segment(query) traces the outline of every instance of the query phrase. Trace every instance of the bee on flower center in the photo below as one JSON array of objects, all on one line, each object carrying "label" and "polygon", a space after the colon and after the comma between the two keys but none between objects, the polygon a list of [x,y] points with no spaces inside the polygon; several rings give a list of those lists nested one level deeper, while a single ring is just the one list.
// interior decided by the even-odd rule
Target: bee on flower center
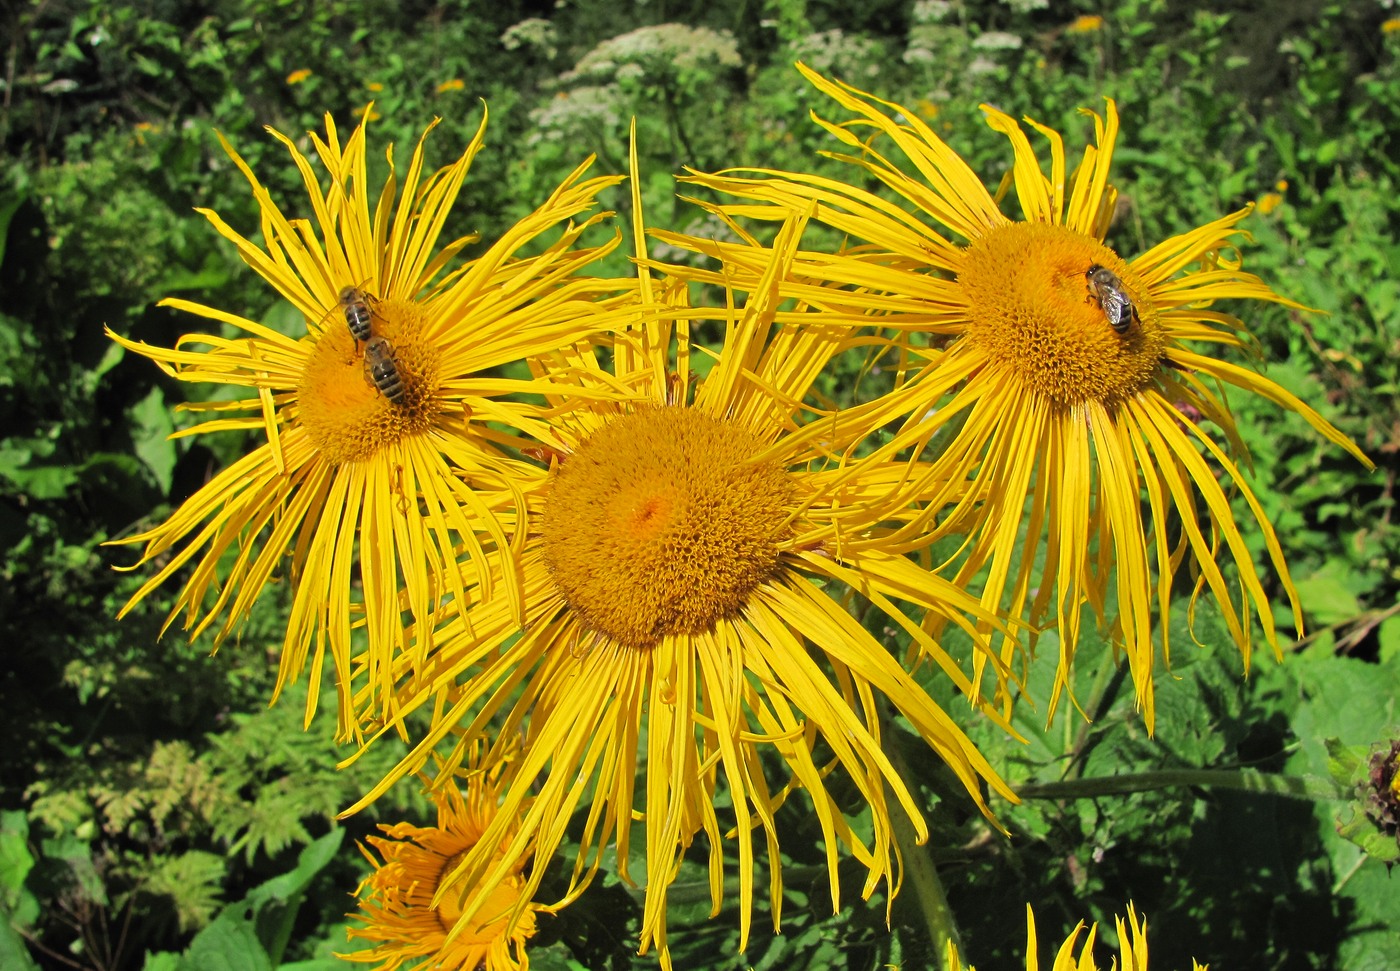
[{"label": "bee on flower center", "polygon": [[344,314],[348,328],[357,341],[362,344],[367,344],[373,336],[372,330],[373,314],[370,305],[373,299],[359,287],[347,286],[340,291],[337,304]]},{"label": "bee on flower center", "polygon": [[364,345],[364,366],[367,380],[393,404],[401,404],[405,395],[405,388],[396,361],[393,347],[387,339],[377,336],[371,336]]},{"label": "bee on flower center", "polygon": [[1104,313],[1114,331],[1120,334],[1126,333],[1132,323],[1138,320],[1138,312],[1123,287],[1121,280],[1110,270],[1099,264],[1092,264],[1086,273],[1089,291]]}]

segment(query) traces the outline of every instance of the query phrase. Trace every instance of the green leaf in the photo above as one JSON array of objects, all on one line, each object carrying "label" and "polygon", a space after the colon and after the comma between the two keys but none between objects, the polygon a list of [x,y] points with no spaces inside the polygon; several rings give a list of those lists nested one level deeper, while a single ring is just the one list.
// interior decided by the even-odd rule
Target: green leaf
[{"label": "green leaf", "polygon": [[171,486],[173,471],[178,460],[176,444],[167,437],[175,430],[169,409],[165,403],[163,391],[158,387],[153,387],[149,394],[130,411],[135,426],[133,432],[136,452],[155,476],[163,494],[168,494]]},{"label": "green leaf", "polygon": [[161,952],[151,953],[147,952],[146,959],[141,971],[179,971],[182,959],[179,954],[172,952]]},{"label": "green leaf", "polygon": [[1242,170],[1231,173],[1220,183],[1219,194],[1222,199],[1229,200],[1241,195],[1253,174],[1248,170]]},{"label": "green leaf", "polygon": [[[1294,773],[1320,773],[1327,768],[1330,758],[1344,747],[1366,748],[1388,735],[1388,727],[1394,724],[1400,689],[1400,666],[1370,663],[1343,656],[1321,656],[1307,653],[1274,670],[1276,677],[1292,682],[1285,692],[1300,699],[1290,727],[1301,743],[1287,766]],[[1400,966],[1400,936],[1393,932],[1400,923],[1400,897],[1383,861],[1364,856],[1358,846],[1339,835],[1334,808],[1318,805],[1318,830],[1333,874],[1340,878],[1333,895],[1355,913],[1349,921],[1350,930],[1332,967],[1386,969]]]},{"label": "green leaf", "polygon": [[1328,766],[1331,777],[1341,785],[1351,789],[1366,778],[1368,759],[1367,749],[1363,746],[1344,746],[1336,737],[1329,737],[1323,741],[1328,754]]},{"label": "green leaf", "polygon": [[23,938],[12,926],[5,913],[0,909],[0,966],[10,971],[40,971],[39,965],[33,960]]},{"label": "green leaf", "polygon": [[123,360],[126,352],[124,347],[113,341],[92,373],[93,378],[100,378]]},{"label": "green leaf", "polygon": [[297,911],[307,888],[319,872],[333,860],[345,836],[344,828],[336,828],[303,849],[298,857],[298,865],[291,871],[274,878],[253,889],[239,906],[252,908],[259,940],[274,960],[279,960],[291,935]]},{"label": "green leaf", "polygon": [[274,964],[264,949],[252,922],[229,909],[195,937],[180,963],[181,971],[272,971]]},{"label": "green leaf", "polygon": [[1382,622],[1379,626],[1377,634],[1379,645],[1379,662],[1384,665],[1393,665],[1400,660],[1400,616],[1391,616]]},{"label": "green leaf", "polygon": [[1400,845],[1394,836],[1380,831],[1375,822],[1363,813],[1354,813],[1350,821],[1338,824],[1337,831],[1339,835],[1360,847],[1367,856],[1383,863],[1393,863],[1400,858]]},{"label": "green leaf", "polygon": [[69,868],[72,876],[80,886],[83,893],[93,901],[104,904],[108,902],[107,889],[94,863],[92,848],[87,841],[75,835],[64,835],[43,840],[40,852],[45,859],[63,861]]},{"label": "green leaf", "polygon": [[1296,582],[1300,602],[1307,616],[1317,625],[1329,625],[1345,621],[1358,616],[1363,609],[1355,594],[1348,587],[1343,578],[1347,571],[1347,567],[1330,563],[1320,571]]},{"label": "green leaf", "polygon": [[210,253],[206,258],[202,267],[196,270],[180,267],[171,267],[166,274],[156,281],[153,288],[157,291],[167,295],[181,291],[208,292],[218,290],[227,284],[229,279],[228,265],[217,253]]},{"label": "green leaf", "polygon": [[[39,917],[39,901],[25,886],[25,881],[35,864],[35,860],[28,847],[28,820],[24,811],[12,810],[0,814],[0,908],[10,919],[4,923],[27,927],[32,927]],[[10,967],[8,963],[0,962],[4,967]]]},{"label": "green leaf", "polygon": [[7,479],[22,493],[35,500],[61,499],[79,479],[78,469],[65,464],[44,465],[32,464],[36,458],[46,458],[53,453],[53,444],[39,440],[28,440],[22,444],[8,443],[0,446],[0,477]]},{"label": "green leaf", "polygon": [[27,875],[34,865],[34,860],[27,846],[28,822],[26,814],[19,810],[11,810],[0,813],[0,888],[9,893],[17,891],[21,888]]},{"label": "green leaf", "polygon": [[9,225],[15,213],[24,202],[24,197],[18,194],[10,192],[0,193],[0,265],[3,265]]}]

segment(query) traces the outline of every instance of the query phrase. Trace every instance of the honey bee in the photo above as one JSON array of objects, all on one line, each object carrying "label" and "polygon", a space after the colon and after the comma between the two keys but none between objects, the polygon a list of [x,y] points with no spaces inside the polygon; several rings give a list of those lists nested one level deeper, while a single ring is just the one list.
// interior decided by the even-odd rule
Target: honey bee
[{"label": "honey bee", "polygon": [[393,404],[400,404],[404,400],[405,388],[395,360],[393,347],[387,339],[373,335],[365,344],[364,353],[364,364],[367,378],[373,386]]},{"label": "honey bee", "polygon": [[343,312],[350,331],[358,342],[366,344],[372,339],[372,321],[373,315],[369,304],[373,298],[358,287],[346,286],[340,292],[337,305]]},{"label": "honey bee", "polygon": [[1086,273],[1086,279],[1091,293],[1103,311],[1114,331],[1120,334],[1125,333],[1133,322],[1138,320],[1138,313],[1131,300],[1123,288],[1121,280],[1110,270],[1099,264],[1092,264]]}]

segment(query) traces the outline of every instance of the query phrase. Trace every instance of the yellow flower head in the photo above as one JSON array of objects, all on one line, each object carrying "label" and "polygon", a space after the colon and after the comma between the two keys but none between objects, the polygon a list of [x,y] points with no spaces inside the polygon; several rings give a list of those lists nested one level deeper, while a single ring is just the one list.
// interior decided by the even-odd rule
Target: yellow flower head
[{"label": "yellow flower head", "polygon": [[453,78],[438,84],[435,90],[438,94],[464,90],[465,86],[464,80],[459,78]]},{"label": "yellow flower head", "polygon": [[304,82],[310,78],[313,74],[312,70],[305,68],[295,70],[288,74],[285,80],[288,85],[296,85]]},{"label": "yellow flower head", "polygon": [[[572,224],[616,178],[583,178],[588,162],[571,174],[543,206],[516,224],[480,256],[448,272],[454,256],[476,237],[466,237],[439,248],[437,239],[483,137],[485,122],[457,162],[426,176],[421,139],[401,180],[393,167],[376,201],[370,198],[363,124],[343,143],[328,116],[326,140],[311,136],[328,185],[287,137],[275,132],[303,176],[311,219],[287,217],[227,141],[224,147],[252,187],[262,213],[260,246],[208,211],[203,213],[261,276],[305,317],[305,333],[289,335],[232,313],[177,298],[163,303],[230,326],[237,335],[187,334],[168,349],[111,336],[179,380],[247,388],[250,397],[182,406],[212,417],[179,435],[250,429],[266,435],[263,444],[210,480],[163,523],[119,542],[145,544],[141,562],[161,565],[122,612],[174,577],[185,582],[166,626],[182,612],[192,637],[213,627],[217,644],[239,628],[265,585],[288,572],[292,607],[282,653],[278,690],[313,661],[307,719],[314,710],[324,650],[329,647],[341,689],[340,728],[347,735],[389,697],[380,693],[393,660],[406,645],[404,614],[431,627],[462,582],[452,566],[464,547],[473,556],[482,537],[499,551],[525,541],[516,488],[499,466],[500,425],[520,425],[534,410],[505,397],[528,388],[528,382],[503,380],[490,372],[529,355],[589,336],[608,324],[603,307],[631,282],[592,280],[577,273],[617,243],[582,249],[574,244],[603,214]],[[371,649],[351,677],[351,629],[365,625]],[[351,712],[352,684],[368,683],[364,709]],[[506,571],[507,602],[522,610],[513,571]],[[562,236],[540,248],[540,236],[563,224]]]},{"label": "yellow flower head", "polygon": [[1104,18],[1099,15],[1081,15],[1068,25],[1066,29],[1069,33],[1084,34],[1096,32],[1103,28]]},{"label": "yellow flower head", "polygon": [[[799,251],[782,291],[833,321],[875,323],[901,331],[900,347],[928,362],[894,392],[867,405],[884,421],[904,423],[888,448],[921,454],[937,432],[952,437],[915,491],[945,528],[971,534],[955,583],[972,583],[986,569],[983,605],[995,610],[1008,592],[1013,616],[1056,620],[1062,649],[1051,713],[1067,680],[1085,601],[1111,625],[1128,654],[1143,715],[1151,728],[1154,600],[1167,655],[1168,604],[1174,575],[1185,565],[1218,602],[1247,666],[1253,612],[1276,653],[1279,649],[1269,600],[1221,479],[1248,505],[1301,630],[1301,610],[1273,529],[1231,455],[1244,452],[1233,418],[1214,386],[1227,383],[1296,411],[1329,439],[1366,461],[1354,444],[1290,392],[1264,376],[1209,354],[1210,345],[1240,349],[1251,340],[1241,320],[1213,307],[1221,299],[1265,300],[1298,307],[1240,268],[1231,247],[1248,207],[1125,259],[1105,243],[1117,196],[1107,179],[1119,125],[1115,105],[1093,118],[1097,137],[1071,171],[1059,133],[1028,121],[1050,148],[1047,172],[1017,121],[986,105],[987,124],[1008,138],[1015,160],[1011,180],[1023,217],[1008,217],[969,166],[914,114],[799,66],[812,83],[857,117],[846,125],[818,121],[857,155],[835,156],[892,189],[902,205],[836,180],[762,169],[753,177],[696,174],[691,180],[746,201],[713,207],[723,216],[780,220],[815,206],[816,218],[862,244],[834,253]],[[739,286],[756,277],[765,258],[761,248],[660,233],[669,242],[716,255]],[[889,143],[910,161],[917,174],[908,174],[881,152]],[[1221,554],[1238,570],[1238,580],[1226,577]],[[1009,663],[1016,646],[1006,638],[1001,651]]]},{"label": "yellow flower head", "polygon": [[[1128,903],[1126,919],[1114,918],[1119,945],[1119,958],[1109,966],[1116,971],[1148,971],[1147,926],[1145,917],[1139,919],[1132,904]],[[1084,927],[1082,920],[1073,930],[1058,950],[1048,971],[1099,971],[1093,955],[1093,950],[1097,934],[1097,924],[1091,924],[1077,958],[1074,952],[1075,946]],[[1028,904],[1027,913],[1028,936],[1025,966],[1026,971],[1040,971],[1034,913]],[[971,965],[964,966],[961,962],[955,945],[950,941],[946,958],[946,971],[976,971]],[[1193,959],[1193,971],[1208,971],[1208,966],[1200,964]]]},{"label": "yellow flower head", "polygon": [[498,762],[485,768],[472,767],[465,775],[465,794],[451,777],[433,793],[438,812],[437,826],[420,827],[405,823],[380,826],[387,836],[366,839],[376,854],[361,848],[374,870],[358,888],[360,911],[352,916],[363,924],[348,928],[349,937],[374,942],[373,947],[340,955],[347,960],[362,963],[377,962],[376,971],[394,971],[405,963],[426,959],[426,965],[446,971],[518,971],[529,967],[524,945],[536,933],[537,915],[548,910],[526,897],[528,853],[511,859],[505,873],[468,918],[462,919],[463,903],[472,897],[471,888],[460,878],[460,862],[478,848],[497,859],[512,840],[519,819],[504,819],[503,838],[488,847],[481,839],[499,817],[498,802],[505,763]]},{"label": "yellow flower head", "polygon": [[[592,803],[573,876],[576,888],[591,881],[605,846],[615,839],[619,874],[628,881],[635,821],[645,821],[643,949],[657,945],[666,967],[666,896],[694,839],[704,836],[714,907],[722,899],[726,843],[737,850],[742,942],[748,941],[755,876],[755,840],[766,850],[775,921],[779,916],[782,880],[775,811],[788,799],[808,799],[826,848],[833,896],[838,901],[837,858],[847,851],[869,870],[863,893],[897,882],[890,813],[905,811],[926,838],[920,808],[882,750],[882,707],[904,716],[916,735],[954,771],[983,812],[982,784],[1009,800],[1014,796],[962,731],[870,630],[901,629],[914,641],[913,658],[938,668],[965,694],[973,689],[967,673],[907,612],[932,612],[972,630],[965,613],[989,621],[972,596],[914,564],[868,512],[906,470],[902,463],[841,460],[870,429],[810,414],[800,403],[825,364],[844,346],[842,328],[771,328],[781,279],[802,221],[784,228],[771,263],[742,309],[692,310],[683,284],[654,282],[643,269],[639,327],[618,337],[607,368],[591,348],[569,348],[538,358],[538,371],[556,385],[553,413],[534,433],[552,466],[528,492],[534,531],[521,560],[528,615],[524,625],[492,601],[438,631],[433,662],[398,698],[404,711],[430,708],[435,725],[398,769],[359,805],[439,755],[450,768],[491,724],[529,725],[524,754],[501,808],[510,819],[529,798],[535,807],[517,833],[518,846],[537,839],[537,862],[551,858],[576,807]],[[689,321],[719,314],[726,337],[701,380],[692,368]],[[509,870],[484,849],[467,855],[466,878],[484,896]],[[869,815],[870,838],[843,811],[831,783],[853,786]],[[492,847],[504,836],[504,822],[483,838]]]}]

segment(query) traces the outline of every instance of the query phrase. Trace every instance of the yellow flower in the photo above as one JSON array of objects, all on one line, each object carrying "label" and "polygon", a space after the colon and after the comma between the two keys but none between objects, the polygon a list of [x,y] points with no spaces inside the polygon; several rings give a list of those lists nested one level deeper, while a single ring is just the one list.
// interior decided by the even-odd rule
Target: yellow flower
[{"label": "yellow flower", "polygon": [[1283,203],[1284,199],[1282,194],[1275,192],[1269,192],[1261,196],[1257,203],[1257,208],[1261,215],[1266,215],[1270,213]]},{"label": "yellow flower", "polygon": [[[575,274],[617,244],[576,249],[580,236],[606,213],[572,224],[616,178],[583,178],[589,162],[572,173],[543,206],[511,228],[479,257],[447,273],[455,255],[476,237],[436,246],[446,218],[484,136],[485,122],[458,161],[425,177],[422,139],[404,175],[391,170],[377,201],[369,197],[364,126],[343,143],[328,115],[326,140],[312,136],[321,170],[333,173],[326,189],[290,139],[274,131],[303,175],[313,220],[287,218],[227,141],[223,146],[251,185],[261,208],[260,246],[209,211],[204,214],[250,266],[306,318],[306,333],[292,336],[229,312],[178,298],[162,303],[231,326],[238,337],[188,333],[167,349],[110,335],[178,380],[246,388],[252,396],[230,402],[220,396],[181,407],[211,417],[179,436],[238,430],[262,432],[264,443],[207,482],[162,524],[117,542],[145,545],[140,564],[159,565],[122,613],[170,579],[184,578],[167,626],[181,613],[192,638],[213,627],[216,646],[242,625],[265,585],[288,576],[292,597],[277,691],[311,664],[307,719],[315,709],[326,648],[336,667],[342,736],[390,698],[380,694],[397,652],[407,644],[404,616],[431,626],[461,583],[449,564],[479,548],[478,536],[506,553],[524,541],[514,486],[500,470],[495,425],[521,424],[535,409],[506,399],[529,386],[490,373],[513,361],[590,335],[606,325],[605,298],[633,282],[592,280]],[[366,626],[371,649],[351,676],[351,626]],[[355,303],[370,314],[372,340],[356,339],[345,315]],[[350,699],[355,680],[368,681],[365,707],[352,715]],[[523,609],[512,571],[502,583],[513,612]],[[538,239],[562,224],[562,237],[540,249]]]},{"label": "yellow flower", "polygon": [[[1071,170],[1059,133],[1029,121],[1050,146],[1050,172],[1043,171],[1026,135],[1011,117],[984,105],[990,127],[1008,137],[1014,153],[1013,183],[1024,219],[1009,219],[966,163],[913,114],[799,66],[812,83],[858,117],[847,125],[820,123],[860,156],[837,156],[892,189],[905,207],[836,180],[762,169],[751,179],[725,173],[690,179],[746,202],[716,207],[723,216],[781,220],[815,205],[817,219],[864,243],[835,253],[799,252],[783,291],[833,320],[898,328],[906,351],[928,362],[894,392],[868,404],[884,422],[903,422],[886,454],[907,448],[920,455],[937,433],[950,439],[917,490],[942,530],[971,533],[955,583],[970,584],[986,569],[983,605],[996,610],[1009,592],[1011,614],[1041,625],[1048,614],[1057,622],[1062,657],[1049,708],[1052,714],[1068,679],[1084,602],[1106,621],[1116,609],[1111,631],[1126,650],[1147,726],[1153,725],[1154,600],[1167,657],[1168,612],[1173,578],[1183,567],[1215,597],[1247,667],[1254,612],[1274,653],[1280,650],[1268,596],[1229,501],[1232,492],[1248,506],[1301,631],[1302,612],[1273,528],[1230,454],[1244,451],[1232,414],[1215,388],[1226,383],[1292,410],[1369,466],[1356,446],[1290,391],[1253,371],[1211,355],[1210,345],[1236,349],[1250,345],[1244,323],[1212,305],[1222,299],[1263,300],[1299,307],[1241,269],[1231,250],[1247,208],[1167,240],[1129,261],[1104,243],[1117,195],[1107,181],[1119,120],[1111,100],[1104,118],[1093,114],[1098,139]],[[716,255],[739,287],[756,277],[765,258],[761,248],[658,233],[665,241]],[[887,137],[919,172],[912,177],[859,137],[868,129]],[[1009,664],[1017,646],[1005,637],[1001,653]],[[1230,580],[1218,559],[1234,562],[1239,578]]]},{"label": "yellow flower", "polygon": [[[388,838],[370,837],[366,840],[379,856],[361,848],[375,870],[358,887],[360,912],[351,916],[364,924],[347,928],[349,937],[375,942],[371,948],[339,955],[346,960],[362,963],[377,962],[377,971],[393,971],[405,963],[427,958],[426,965],[444,971],[515,971],[529,966],[524,944],[536,934],[537,914],[549,911],[526,896],[528,852],[512,859],[505,873],[469,919],[459,920],[472,890],[455,874],[463,857],[478,848],[497,859],[512,840],[520,820],[500,817],[498,805],[505,763],[499,762],[483,770],[473,765],[465,777],[465,795],[452,778],[433,793],[438,812],[437,826],[419,827],[406,823],[380,826]],[[481,841],[496,820],[503,819],[502,837],[490,846]]]},{"label": "yellow flower", "polygon": [[384,89],[384,85],[379,82],[366,82],[366,89],[372,93],[381,93]]},{"label": "yellow flower", "polygon": [[1066,29],[1068,33],[1083,34],[1095,32],[1103,28],[1104,18],[1098,15],[1081,15],[1068,25]]},{"label": "yellow flower", "polygon": [[289,85],[296,85],[304,82],[310,78],[313,74],[312,70],[305,68],[295,70],[287,75],[285,82]]},{"label": "yellow flower", "polygon": [[1381,30],[1383,34],[1389,34],[1400,33],[1400,18],[1391,18],[1384,21],[1381,25]]},{"label": "yellow flower", "polygon": [[[1119,959],[1109,966],[1117,971],[1148,971],[1147,925],[1145,917],[1139,919],[1132,904],[1128,903],[1126,924],[1122,918],[1114,918],[1119,944]],[[1098,966],[1093,957],[1093,949],[1097,933],[1097,924],[1092,924],[1076,959],[1074,949],[1084,925],[1081,920],[1057,951],[1049,971],[1098,971]],[[1026,971],[1040,971],[1034,913],[1028,904],[1027,909],[1027,934]],[[964,966],[960,961],[955,945],[950,942],[946,959],[947,971],[976,971],[971,965]],[[1193,971],[1208,971],[1208,966],[1200,964],[1193,959]]]},{"label": "yellow flower", "polygon": [[[882,751],[881,709],[888,706],[950,767],[985,814],[981,785],[1013,802],[1015,797],[971,742],[871,630],[902,630],[911,639],[913,659],[939,670],[964,694],[973,690],[966,672],[908,613],[930,611],[971,631],[965,612],[987,621],[973,597],[913,563],[868,512],[906,469],[903,464],[840,458],[870,429],[809,414],[800,404],[822,367],[845,345],[840,328],[769,329],[779,298],[775,286],[802,225],[785,227],[772,262],[742,310],[702,311],[687,307],[685,284],[641,278],[643,324],[619,338],[606,369],[589,347],[542,355],[537,366],[557,387],[554,412],[535,434],[552,465],[527,492],[536,523],[521,562],[528,617],[523,625],[498,602],[475,597],[469,616],[445,623],[429,668],[397,698],[405,714],[427,706],[435,724],[398,768],[351,811],[367,805],[397,779],[442,756],[449,770],[490,724],[529,725],[524,755],[501,804],[506,820],[534,801],[515,838],[519,847],[537,840],[536,863],[552,857],[576,808],[592,803],[573,874],[575,890],[593,880],[605,846],[615,840],[619,875],[631,881],[633,823],[644,820],[645,898],[640,947],[657,947],[669,968],[665,921],[668,890],[693,841],[703,834],[712,900],[718,909],[726,874],[724,843],[736,844],[742,947],[750,930],[758,841],[767,854],[775,921],[783,882],[775,812],[786,800],[806,796],[826,849],[833,899],[838,901],[837,860],[846,851],[869,871],[862,893],[899,883],[890,814],[903,810],[926,839],[920,808]],[[720,315],[726,338],[701,381],[692,366],[689,321]],[[462,878],[484,898],[509,870],[506,860],[484,850],[466,855]],[[866,806],[869,822],[851,821],[841,806]],[[505,836],[502,822],[482,838],[492,848]],[[464,567],[484,583],[486,559]],[[537,864],[525,894],[532,895],[545,867]],[[836,792],[847,787],[859,796],[843,803]],[[445,757],[438,744],[451,737],[457,744]]]},{"label": "yellow flower", "polygon": [[435,91],[440,94],[455,91],[459,91],[465,89],[465,82],[459,78],[455,78],[438,84]]}]

